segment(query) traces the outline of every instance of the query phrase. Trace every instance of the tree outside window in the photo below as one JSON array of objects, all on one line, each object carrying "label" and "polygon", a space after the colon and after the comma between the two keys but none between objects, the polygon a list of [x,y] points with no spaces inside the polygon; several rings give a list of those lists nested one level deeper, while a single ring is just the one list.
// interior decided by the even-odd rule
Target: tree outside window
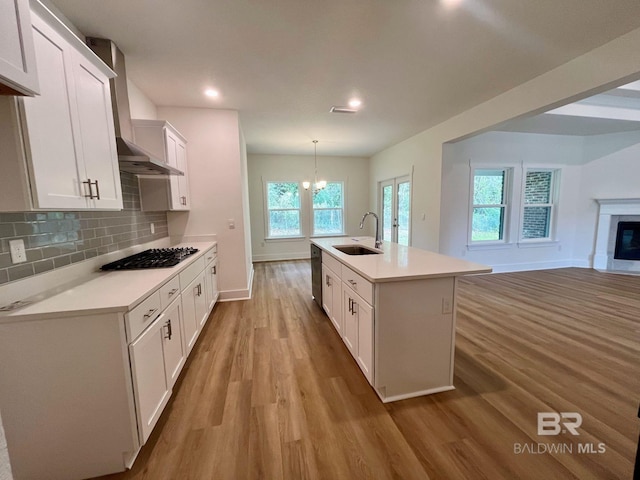
[{"label": "tree outside window", "polygon": [[328,182],[325,188],[317,193],[313,194],[313,235],[332,235],[344,233],[344,193],[343,182]]},{"label": "tree outside window", "polygon": [[506,211],[507,207],[506,195],[507,183],[507,169],[476,169],[474,173],[473,182],[471,236],[471,242],[504,241]]},{"label": "tree outside window", "polygon": [[291,237],[297,237],[302,236],[300,206],[300,188],[298,182],[267,182],[268,232],[268,237],[276,238]]}]

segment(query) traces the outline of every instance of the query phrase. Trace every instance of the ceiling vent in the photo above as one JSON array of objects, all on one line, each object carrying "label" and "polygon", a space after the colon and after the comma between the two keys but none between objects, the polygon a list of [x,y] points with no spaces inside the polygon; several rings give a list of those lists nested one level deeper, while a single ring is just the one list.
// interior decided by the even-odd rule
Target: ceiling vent
[{"label": "ceiling vent", "polygon": [[330,110],[331,113],[350,114],[358,113],[357,112],[357,110],[352,108],[346,107],[336,106],[332,106]]}]

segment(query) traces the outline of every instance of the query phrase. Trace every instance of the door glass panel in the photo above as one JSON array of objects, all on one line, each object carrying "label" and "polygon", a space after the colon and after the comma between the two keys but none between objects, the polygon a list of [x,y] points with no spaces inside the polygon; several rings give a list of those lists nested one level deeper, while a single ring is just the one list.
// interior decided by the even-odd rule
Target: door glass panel
[{"label": "door glass panel", "polygon": [[398,184],[398,206],[397,219],[398,234],[397,243],[409,246],[409,233],[410,211],[410,182],[406,181]]},{"label": "door glass panel", "polygon": [[382,189],[382,205],[383,209],[382,216],[382,238],[386,241],[393,241],[393,232],[392,228],[393,222],[393,208],[392,204],[393,196],[393,185],[385,185]]}]

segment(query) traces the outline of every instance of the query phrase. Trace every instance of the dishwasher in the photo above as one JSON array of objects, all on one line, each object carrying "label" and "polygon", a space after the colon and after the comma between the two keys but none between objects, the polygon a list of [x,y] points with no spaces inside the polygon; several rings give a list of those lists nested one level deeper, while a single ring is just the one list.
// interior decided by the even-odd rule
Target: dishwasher
[{"label": "dishwasher", "polygon": [[322,250],[314,244],[311,244],[311,265],[312,287],[312,297],[321,309],[322,307]]}]

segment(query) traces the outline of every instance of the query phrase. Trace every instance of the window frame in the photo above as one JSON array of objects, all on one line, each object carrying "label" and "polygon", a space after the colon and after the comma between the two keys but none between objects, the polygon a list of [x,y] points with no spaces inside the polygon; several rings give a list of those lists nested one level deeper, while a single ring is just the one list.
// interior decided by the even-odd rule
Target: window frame
[{"label": "window frame", "polygon": [[[304,190],[300,181],[294,180],[264,180],[263,185],[264,209],[265,240],[281,240],[302,239],[306,238],[304,224],[304,196],[302,193]],[[273,209],[269,208],[269,184],[276,184],[278,183],[295,184],[298,188],[298,192],[299,204],[298,208],[279,208]],[[270,213],[273,211],[297,211],[299,220],[299,234],[291,235],[278,235],[280,236],[271,235],[271,217]]]},{"label": "window frame", "polygon": [[[315,208],[314,203],[314,193],[309,189],[311,197],[310,206],[310,211],[311,237],[324,237],[343,236],[345,235],[346,213],[346,182],[341,180],[337,180],[333,181],[327,181],[327,186],[330,184],[341,184],[342,200],[342,204],[340,208],[330,207]],[[316,233],[315,214],[316,210],[341,210],[342,214],[341,216],[342,220],[340,233]]]},{"label": "window frame", "polygon": [[[520,200],[521,206],[519,215],[518,244],[531,244],[555,242],[556,234],[556,224],[558,197],[560,189],[559,185],[561,174],[561,168],[527,166],[523,168],[521,185],[521,196]],[[541,203],[527,204],[525,200],[526,188],[526,180],[528,172],[551,172],[552,176],[548,203]],[[523,238],[524,220],[524,212],[527,207],[541,207],[550,209],[548,224],[548,236],[536,238]]]},{"label": "window frame", "polygon": [[[471,173],[469,183],[468,222],[467,233],[467,243],[468,247],[477,247],[482,246],[498,248],[509,244],[510,234],[511,215],[513,199],[513,167],[503,165],[475,165],[471,167]],[[504,180],[503,187],[502,204],[474,204],[475,182],[475,177],[478,171],[488,171],[486,170],[500,171],[504,172]],[[502,234],[502,238],[498,240],[473,240],[473,219],[474,209],[481,208],[497,208],[495,207],[503,208]]]}]

